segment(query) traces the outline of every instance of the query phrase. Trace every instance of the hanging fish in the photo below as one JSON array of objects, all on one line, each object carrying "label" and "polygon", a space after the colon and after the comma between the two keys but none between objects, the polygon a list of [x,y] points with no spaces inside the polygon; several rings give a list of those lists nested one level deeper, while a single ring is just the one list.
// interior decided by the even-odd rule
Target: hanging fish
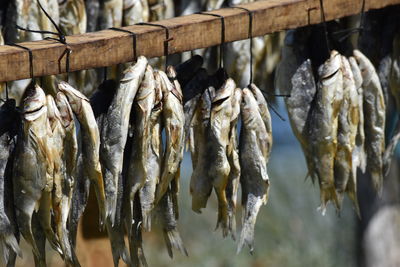
[{"label": "hanging fish", "polygon": [[213,186],[217,195],[218,201],[218,213],[217,228],[221,226],[224,238],[228,233],[228,205],[225,190],[228,182],[230,170],[230,165],[227,156],[227,147],[229,143],[230,124],[233,110],[232,109],[232,99],[236,85],[232,79],[228,79],[222,87],[217,91],[215,96],[212,100],[212,105],[211,109],[209,138],[210,146],[209,156],[212,163],[209,167],[208,174],[211,177]]},{"label": "hanging fish", "polygon": [[282,49],[282,59],[277,68],[275,80],[277,91],[283,94],[289,94],[291,97],[285,98],[285,102],[292,130],[300,144],[304,154],[308,168],[308,174],[314,182],[315,174],[314,164],[312,156],[310,132],[311,110],[313,106],[313,102],[316,92],[316,86],[311,61],[307,49],[307,40],[311,33],[310,28],[299,28],[299,29],[287,31],[283,48]]},{"label": "hanging fish", "polygon": [[46,185],[46,151],[47,129],[47,111],[45,94],[41,88],[37,85],[31,84],[25,93],[23,104],[23,110],[22,131],[18,137],[16,155],[14,165],[13,186],[14,194],[14,201],[17,223],[20,231],[24,238],[32,248],[34,255],[42,260],[44,257],[38,246],[34,237],[32,217],[39,208],[42,192]]},{"label": "hanging fish", "polygon": [[240,177],[240,167],[238,146],[237,125],[240,113],[240,106],[242,98],[242,92],[240,88],[236,88],[233,95],[232,100],[232,113],[230,125],[229,142],[227,148],[227,155],[230,167],[230,171],[227,185],[225,190],[228,203],[228,231],[231,235],[234,241],[236,238],[236,211],[237,195],[239,187]]},{"label": "hanging fish", "polygon": [[378,76],[372,63],[358,50],[354,50],[354,56],[357,61],[363,77],[363,94],[364,106],[363,104],[365,122],[364,126],[365,130],[365,147],[367,154],[367,169],[371,176],[373,186],[377,193],[381,191],[383,180],[383,165],[382,158],[385,148],[385,138],[384,134],[385,124],[385,113],[386,109],[382,90]]},{"label": "hanging fish", "polygon": [[122,172],[123,156],[125,146],[128,132],[129,121],[133,100],[137,92],[144,75],[147,64],[147,61],[145,57],[139,57],[137,62],[126,70],[111,104],[107,112],[107,114],[103,119],[101,131],[101,151],[100,155],[103,168],[104,176],[106,187],[106,193],[108,204],[111,209],[111,221],[114,223],[117,199],[117,190],[118,180]]},{"label": "hanging fish", "polygon": [[330,57],[318,70],[319,76],[318,88],[316,96],[316,104],[312,116],[312,136],[311,140],[313,157],[314,161],[315,174],[318,179],[320,187],[321,203],[320,209],[324,215],[326,209],[326,205],[329,201],[333,201],[338,208],[338,201],[334,184],[334,159],[337,147],[337,138],[338,116],[343,96],[343,76],[341,68],[341,55],[336,51],[332,51]]},{"label": "hanging fish", "polygon": [[358,111],[359,121],[357,131],[356,141],[356,145],[353,151],[352,160],[353,165],[352,172],[352,177],[356,177],[357,173],[357,167],[364,173],[366,168],[366,155],[364,143],[365,142],[364,123],[363,100],[363,90],[362,86],[363,80],[361,71],[359,67],[355,58],[353,57],[349,57],[349,61],[352,71],[358,95]]},{"label": "hanging fish", "polygon": [[[151,114],[155,101],[155,80],[152,67],[147,65],[143,80],[138,90],[134,101],[132,113],[133,113],[133,140],[131,156],[131,162],[128,171],[127,180],[129,191],[129,211],[133,211],[135,196],[143,186],[147,179],[151,180],[159,177],[154,175],[151,164],[149,160],[153,156],[153,152],[150,146],[152,129],[149,128],[149,123],[151,118]],[[151,209],[145,204],[146,210],[142,210],[143,228],[148,231],[151,227],[151,218],[150,213]],[[127,221],[128,233],[132,232],[130,229],[132,222],[132,215],[127,215]],[[146,202],[143,198],[143,204]]]},{"label": "hanging fish", "polygon": [[22,253],[19,247],[19,232],[16,223],[13,199],[12,170],[12,165],[15,159],[15,146],[17,134],[20,126],[20,119],[16,109],[15,100],[9,98],[0,108],[0,161],[0,258],[0,262],[3,262],[4,266],[15,266],[16,255],[22,257]]},{"label": "hanging fish", "polygon": [[105,193],[103,177],[101,170],[101,165],[99,160],[100,138],[99,130],[97,126],[95,118],[88,99],[78,91],[65,82],[60,82],[58,85],[60,91],[64,93],[67,97],[70,105],[79,122],[80,122],[82,137],[82,161],[85,174],[94,187],[99,208],[100,220],[100,225],[103,225],[107,217],[111,216],[111,207],[108,206],[105,199]]},{"label": "hanging fish", "polygon": [[85,33],[87,28],[87,19],[85,7],[85,2],[82,0],[65,0],[60,5],[60,28],[65,34],[69,35],[73,35]]},{"label": "hanging fish", "polygon": [[178,250],[184,255],[188,256],[187,250],[185,248],[179,232],[177,228],[177,212],[175,209],[173,201],[173,193],[170,187],[159,202],[156,211],[162,227],[164,239],[166,244],[169,256],[173,259],[173,248]]},{"label": "hanging fish", "polygon": [[348,193],[356,208],[357,213],[359,214],[358,204],[356,190],[356,176],[352,175],[353,165],[352,157],[355,146],[357,131],[359,123],[359,111],[358,94],[354,77],[350,64],[346,57],[341,56],[341,68],[343,75],[343,99],[340,108],[338,120],[337,147],[334,166],[334,176],[336,191],[340,208],[342,203],[345,191]]},{"label": "hanging fish", "polygon": [[208,173],[208,168],[211,163],[208,157],[209,147],[208,136],[210,124],[211,104],[214,93],[212,92],[215,88],[210,87],[203,92],[194,112],[192,120],[190,122],[188,132],[188,138],[189,148],[191,155],[193,170],[190,182],[190,192],[192,196],[192,210],[198,213],[201,213],[201,209],[206,207],[207,202],[212,190],[212,180]]},{"label": "hanging fish", "polygon": [[117,28],[122,26],[123,14],[123,0],[101,0],[100,2],[99,19],[98,30],[108,29],[109,28],[114,27],[118,27]]},{"label": "hanging fish", "polygon": [[182,92],[179,84],[176,78],[176,74],[175,70],[172,66],[168,66],[166,74],[160,71],[158,73],[161,77],[163,84],[162,88],[163,90],[163,100],[162,123],[164,125],[166,137],[166,149],[164,153],[163,165],[159,183],[157,187],[155,203],[157,203],[163,196],[172,180],[176,179],[176,175],[179,171],[181,162],[183,157],[184,143],[184,116],[182,100],[183,100]]},{"label": "hanging fish", "polygon": [[154,90],[155,92],[154,103],[153,103],[147,128],[148,128],[149,140],[147,144],[147,153],[148,157],[146,161],[147,168],[147,173],[145,181],[139,192],[143,222],[143,226],[144,230],[149,231],[151,230],[151,211],[153,210],[155,197],[156,187],[158,183],[161,172],[162,156],[162,138],[161,134],[162,130],[161,120],[162,106],[162,90],[160,85],[156,81]]},{"label": "hanging fish", "polygon": [[148,22],[149,20],[150,13],[149,9],[148,2],[147,0],[123,0],[123,25],[126,26],[133,25],[142,22]]},{"label": "hanging fish", "polygon": [[87,17],[87,32],[92,32],[97,30],[98,28],[98,22],[100,5],[99,0],[86,0],[85,2],[85,6]]},{"label": "hanging fish", "polygon": [[237,252],[240,252],[244,245],[248,245],[252,254],[254,239],[254,229],[258,213],[261,206],[266,204],[268,199],[269,183],[270,185],[267,169],[267,164],[272,145],[269,143],[271,132],[268,132],[266,128],[255,98],[251,91],[245,87],[242,92],[241,113],[242,122],[239,143],[239,157],[241,169],[241,175],[240,180],[242,191],[242,204],[244,208],[243,215],[243,224],[238,245]]},{"label": "hanging fish", "polygon": [[[51,95],[47,95],[47,109],[49,126],[48,142],[49,150],[48,157],[53,158],[53,185],[51,201],[52,200],[53,219],[56,230],[56,234],[58,238],[64,260],[69,264],[77,264],[75,255],[71,247],[67,226],[67,222],[70,209],[71,185],[69,180],[72,177],[67,177],[66,172],[66,163],[64,160],[64,151],[68,150],[68,148],[64,147],[66,135],[66,130],[63,125],[60,112],[57,107],[54,99]],[[73,119],[72,116],[69,120]]]}]

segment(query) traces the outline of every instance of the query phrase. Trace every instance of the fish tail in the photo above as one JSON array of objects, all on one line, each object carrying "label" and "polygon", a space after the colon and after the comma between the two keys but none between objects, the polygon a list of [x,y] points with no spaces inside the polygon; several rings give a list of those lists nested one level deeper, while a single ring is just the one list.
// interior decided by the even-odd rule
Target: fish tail
[{"label": "fish tail", "polygon": [[228,205],[226,197],[225,190],[223,190],[217,193],[218,199],[218,216],[216,228],[217,230],[220,226],[222,229],[223,238],[224,236],[225,238],[228,234]]},{"label": "fish tail", "polygon": [[174,248],[178,250],[184,255],[188,256],[188,253],[184,245],[178,230],[175,228],[176,229],[166,230],[164,228],[163,232],[164,238],[170,258],[173,258],[173,255],[172,248]]},{"label": "fish tail", "polygon": [[337,196],[335,187],[333,185],[326,188],[322,188],[320,189],[321,193],[321,204],[319,208],[317,209],[321,211],[324,216],[326,212],[326,207],[329,202],[332,201],[333,201],[337,210],[340,210],[340,206],[338,196]]},{"label": "fish tail", "polygon": [[105,198],[104,184],[102,180],[98,179],[94,181],[94,187],[97,201],[99,209],[99,224],[102,230],[104,229],[104,223],[106,220],[106,218],[111,217],[111,211],[107,206]]},{"label": "fish tail", "polygon": [[242,249],[246,245],[248,245],[251,254],[253,254],[254,248],[254,230],[257,216],[260,208],[263,203],[262,199],[254,196],[249,194],[243,215],[243,225],[238,244],[237,251],[238,255]]},{"label": "fish tail", "polygon": [[[11,233],[3,236],[4,240],[4,244],[16,254],[20,257],[22,258],[22,252],[20,248],[17,240],[14,234],[12,233]],[[8,260],[5,261],[8,262]]]},{"label": "fish tail", "polygon": [[253,254],[254,248],[254,226],[256,226],[252,223],[247,221],[243,224],[243,226],[239,240],[237,250],[237,254],[239,254],[245,245],[248,245],[250,250],[250,253]]},{"label": "fish tail", "polygon": [[20,231],[22,234],[25,240],[31,245],[32,249],[34,255],[39,256],[41,254],[34,238],[32,228],[32,217],[30,214],[23,211],[19,211],[21,212],[17,215],[17,221]]},{"label": "fish tail", "polygon": [[373,171],[371,173],[371,179],[373,187],[378,194],[379,195],[383,194],[382,193],[382,191],[383,177],[381,172]]},{"label": "fish tail", "polygon": [[8,265],[15,266],[11,264],[16,261],[15,260],[17,253],[22,259],[22,253],[20,249],[17,241],[14,235],[13,234],[9,234],[1,236],[0,237],[0,253],[1,257],[0,259],[0,263],[3,263],[3,266],[10,266]]},{"label": "fish tail", "polygon": [[120,257],[128,266],[131,264],[129,254],[125,245],[124,237],[120,227],[115,225],[113,227],[110,219],[106,222],[106,226],[111,245],[113,258],[114,266],[118,266]]},{"label": "fish tail", "polygon": [[[7,261],[5,266],[8,267],[13,267],[15,266],[17,254],[13,251],[9,251],[9,253]],[[22,254],[20,257],[22,258]]]},{"label": "fish tail", "polygon": [[229,203],[228,210],[228,216],[227,221],[228,229],[229,233],[230,231],[231,237],[235,242],[236,240],[236,226],[235,209],[235,204],[233,203]]},{"label": "fish tail", "polygon": [[142,206],[142,221],[144,230],[149,232],[150,230],[151,232],[151,224],[152,220],[151,213],[151,209],[144,209]]},{"label": "fish tail", "polygon": [[356,184],[355,177],[352,177],[349,181],[346,188],[346,191],[349,197],[353,203],[355,211],[358,217],[361,219],[361,215],[359,206],[358,201],[357,193],[356,188]]},{"label": "fish tail", "polygon": [[[142,242],[141,233],[137,233],[139,234],[135,234],[135,236],[131,236],[130,241],[130,247],[131,265],[134,267],[148,267],[148,266],[144,253],[142,245]],[[134,231],[138,231],[141,232],[141,231],[142,230],[138,229]]]}]

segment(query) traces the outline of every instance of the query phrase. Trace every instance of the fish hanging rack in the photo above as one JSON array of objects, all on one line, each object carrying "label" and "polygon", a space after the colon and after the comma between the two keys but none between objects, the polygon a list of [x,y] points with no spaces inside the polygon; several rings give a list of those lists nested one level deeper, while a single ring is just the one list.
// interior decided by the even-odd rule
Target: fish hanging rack
[{"label": "fish hanging rack", "polygon": [[[74,71],[115,65],[121,63],[132,61],[135,55],[132,49],[132,35],[126,32],[111,30],[103,30],[101,31],[66,37],[66,42],[72,51],[69,64],[69,70]],[[260,36],[279,31],[320,23],[321,21],[320,4],[319,0],[268,0],[239,5],[253,12],[253,37]],[[217,17],[194,14],[155,22],[168,28],[170,38],[168,48],[168,54],[176,53],[214,46],[221,43],[221,19]],[[34,69],[33,77],[65,73],[66,71],[65,57],[61,57],[65,51],[66,45],[53,40],[43,40],[39,41],[19,43],[19,44],[32,50]],[[29,55],[28,51],[14,46],[5,45],[0,47],[0,82],[30,78]],[[142,55],[150,58],[164,55],[165,29],[146,25],[134,25],[121,28],[136,34],[136,55]],[[231,42],[248,38],[249,17],[247,11],[234,8],[224,8],[208,12],[223,16],[225,21],[225,42]],[[327,21],[359,13],[362,1],[358,0],[330,0],[324,2],[324,10]],[[365,5],[365,10],[384,8],[391,5],[400,4],[400,0],[366,0]]]}]

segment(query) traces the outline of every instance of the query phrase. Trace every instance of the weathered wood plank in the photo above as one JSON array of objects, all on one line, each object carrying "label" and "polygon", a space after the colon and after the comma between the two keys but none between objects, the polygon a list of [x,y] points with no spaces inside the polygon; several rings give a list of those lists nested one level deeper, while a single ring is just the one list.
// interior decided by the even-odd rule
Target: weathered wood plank
[{"label": "weathered wood plank", "polygon": [[[70,71],[115,65],[121,63],[132,61],[133,57],[132,37],[127,33],[110,30],[105,30],[97,32],[67,37],[67,42],[73,51],[70,58]],[[316,23],[320,23],[321,19],[319,0],[268,0],[250,3],[241,6],[254,11],[253,24],[253,36],[261,36],[266,34]],[[221,20],[216,17],[206,15],[194,14],[156,22],[167,26],[170,30],[170,37],[174,38],[169,43],[169,50],[170,54],[218,45],[221,40]],[[33,53],[34,73],[35,77],[46,75],[65,73],[65,56],[60,62],[60,57],[65,49],[65,45],[52,41],[45,40],[20,44],[31,49]],[[29,61],[28,52],[20,48],[5,45],[0,47],[0,81],[8,81],[29,78]],[[137,54],[152,57],[162,56],[164,52],[163,42],[165,38],[165,29],[148,26],[134,25],[123,28],[135,32],[137,36]],[[247,39],[249,18],[247,12],[232,7],[211,12],[225,17],[225,42]],[[325,0],[324,5],[327,20],[339,18],[360,12],[362,0]],[[365,10],[381,8],[389,5],[400,4],[400,0],[366,0]]]}]

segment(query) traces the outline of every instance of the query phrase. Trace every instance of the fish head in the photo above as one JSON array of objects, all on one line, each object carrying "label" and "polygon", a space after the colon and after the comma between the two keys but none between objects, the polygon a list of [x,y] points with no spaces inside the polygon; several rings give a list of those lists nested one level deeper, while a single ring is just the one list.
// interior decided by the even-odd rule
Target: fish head
[{"label": "fish head", "polygon": [[348,58],[349,63],[352,71],[354,80],[355,82],[356,88],[360,88],[362,85],[363,81],[361,71],[357,63],[356,59],[352,56]]},{"label": "fish head", "polygon": [[58,121],[61,121],[61,116],[59,111],[57,107],[54,99],[52,95],[47,95],[46,97],[47,115],[51,127],[53,128],[54,124]]},{"label": "fish head", "polygon": [[215,96],[212,100],[212,113],[217,112],[224,108],[226,105],[227,101],[230,101],[236,87],[234,80],[230,78],[225,81],[225,82],[221,88],[217,91]]},{"label": "fish head", "polygon": [[364,84],[369,84],[370,81],[373,75],[372,74],[374,71],[374,67],[370,60],[361,52],[358,50],[354,50],[353,53],[354,57],[356,60],[360,69]]},{"label": "fish head", "polygon": [[336,51],[332,50],[330,57],[323,65],[322,64],[318,70],[318,71],[320,78],[321,83],[325,86],[327,86],[331,84],[332,83],[336,82],[337,76],[338,75],[340,75],[339,71],[342,63],[340,54]]},{"label": "fish head", "polygon": [[154,87],[155,92],[155,96],[153,110],[158,110],[162,108],[162,102],[163,96],[161,88],[158,86],[157,85],[157,81],[155,84],[155,89]]},{"label": "fish head", "polygon": [[149,64],[148,66],[147,64],[146,69],[143,79],[137,92],[135,97],[135,101],[140,101],[146,99],[149,95],[153,93],[152,89],[155,87],[155,82],[154,78],[153,69]]},{"label": "fish head", "polygon": [[240,110],[242,118],[243,123],[247,122],[252,118],[254,113],[257,112],[258,106],[253,94],[248,88],[244,88],[242,91],[242,100],[240,106]]},{"label": "fish head", "polygon": [[208,120],[210,117],[211,107],[213,95],[212,96],[211,91],[215,91],[216,90],[212,87],[208,87],[203,93],[201,97],[201,100],[198,106],[197,107],[201,109],[201,116],[206,120]]},{"label": "fish head", "polygon": [[85,96],[80,92],[67,83],[63,81],[61,81],[58,85],[59,90],[65,94],[72,109],[75,113],[80,113],[80,112],[82,108],[82,101],[86,101],[89,102],[88,98]]},{"label": "fish head", "polygon": [[183,99],[182,90],[177,78],[177,74],[175,68],[171,65],[167,67],[167,75],[173,85],[174,85],[171,92],[172,92],[175,97],[177,97],[182,103]]},{"label": "fish head", "polygon": [[46,101],[46,97],[44,92],[42,88],[40,88],[37,84],[31,83],[27,88],[24,94],[23,101],[23,114],[25,120],[28,121],[34,121],[44,114],[47,114]]},{"label": "fish head", "polygon": [[61,119],[61,122],[66,129],[73,121],[73,113],[71,108],[68,102],[68,100],[64,93],[60,92],[58,92],[56,98],[56,104],[59,110]]}]

